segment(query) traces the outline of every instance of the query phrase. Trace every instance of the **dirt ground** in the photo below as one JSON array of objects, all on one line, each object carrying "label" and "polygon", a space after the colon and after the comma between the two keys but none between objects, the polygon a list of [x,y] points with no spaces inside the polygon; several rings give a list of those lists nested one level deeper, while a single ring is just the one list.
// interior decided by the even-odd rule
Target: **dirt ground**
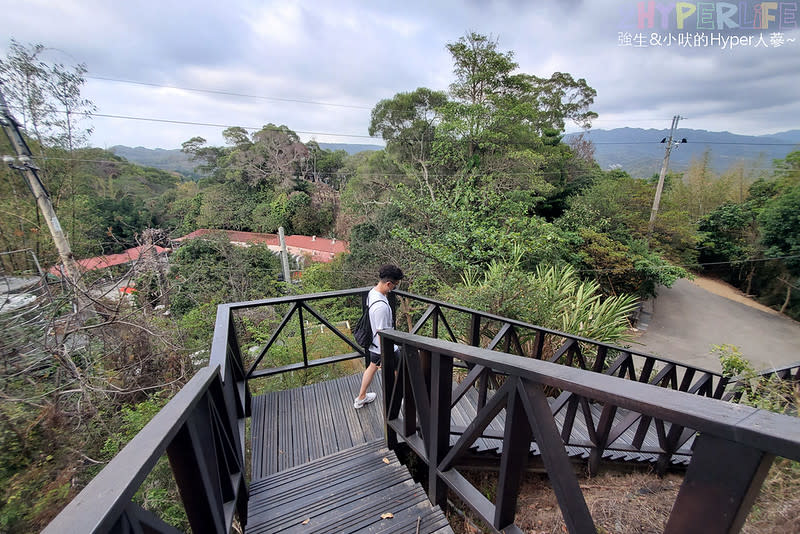
[{"label": "dirt ground", "polygon": [[[684,476],[673,472],[661,478],[652,472],[619,473],[607,471],[593,478],[578,477],[586,502],[599,534],[626,534],[661,533],[664,529]],[[772,468],[741,532],[745,534],[797,534],[800,520],[800,463],[779,459]],[[555,495],[545,475],[527,474],[520,491],[515,524],[526,534],[565,534],[567,530]],[[477,534],[491,531],[468,513],[464,517],[450,510],[448,517],[455,534]],[[489,499],[494,500],[497,481],[494,473],[471,473],[468,477]]]},{"label": "dirt ground", "polygon": [[[651,472],[618,473],[606,472],[594,478],[579,477],[580,486],[599,534],[659,533],[663,531],[683,479],[682,474],[669,474],[662,478]],[[741,532],[747,534],[768,532],[772,534],[797,534],[800,521],[800,463],[778,459],[769,474]],[[516,523],[526,534],[563,534],[567,531],[557,500],[545,475],[527,474],[519,495]],[[726,282],[708,277],[696,277],[691,283],[712,293],[774,315],[781,315],[777,311],[761,304]],[[469,512],[464,516],[452,511],[447,514],[456,534],[476,534],[491,531]],[[472,473],[467,477],[493,501],[497,483],[495,474],[489,473]],[[465,509],[461,503],[456,503],[461,509]]]},{"label": "dirt ground", "polygon": [[763,311],[777,315],[781,315],[778,311],[761,304],[752,298],[748,297],[741,291],[737,288],[721,280],[709,277],[697,276],[690,282],[712,293]]}]

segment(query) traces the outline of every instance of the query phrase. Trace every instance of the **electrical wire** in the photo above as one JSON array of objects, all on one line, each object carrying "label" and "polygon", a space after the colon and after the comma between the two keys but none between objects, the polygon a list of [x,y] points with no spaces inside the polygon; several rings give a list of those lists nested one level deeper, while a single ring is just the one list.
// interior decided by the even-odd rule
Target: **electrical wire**
[{"label": "electrical wire", "polygon": [[345,108],[371,110],[371,107],[347,104],[343,104],[308,100],[294,99],[279,97],[249,94],[218,90],[177,86],[130,80],[119,79],[110,77],[85,75],[84,78],[145,86],[159,88],[174,89],[195,92],[227,96],[284,102],[288,102],[315,105]]},{"label": "electrical wire", "polygon": [[[349,178],[355,176],[367,178],[397,178],[408,177],[407,173],[346,173],[341,171],[327,172],[317,171],[314,176],[325,178]],[[71,161],[85,163],[114,164],[125,164],[125,163],[147,167],[148,165],[137,163],[123,158],[123,161],[113,160],[79,158],[44,156],[34,155],[32,159],[40,161]],[[494,176],[504,177],[525,176],[560,176],[565,173],[559,169],[551,171],[507,172],[500,174],[494,174]],[[763,167],[749,167],[741,169],[745,172],[760,171],[770,171],[774,173],[787,173],[796,172],[796,169]],[[690,168],[674,167],[669,170],[673,173],[688,172]],[[592,173],[572,174],[573,179],[596,176]],[[429,178],[447,178],[453,175],[428,173]]]},{"label": "electrical wire", "polygon": [[[140,121],[186,125],[210,127],[223,128],[229,128],[238,127],[246,130],[259,131],[264,129],[276,131],[281,131],[280,127],[271,128],[266,126],[254,127],[256,126],[243,126],[180,120],[143,117],[135,116],[94,113],[77,113],[73,112],[72,115],[81,114],[87,116]],[[364,138],[373,139],[381,139],[380,137],[358,134],[337,133],[312,131],[294,130],[290,130],[297,134],[318,135],[322,135],[336,137]]]}]

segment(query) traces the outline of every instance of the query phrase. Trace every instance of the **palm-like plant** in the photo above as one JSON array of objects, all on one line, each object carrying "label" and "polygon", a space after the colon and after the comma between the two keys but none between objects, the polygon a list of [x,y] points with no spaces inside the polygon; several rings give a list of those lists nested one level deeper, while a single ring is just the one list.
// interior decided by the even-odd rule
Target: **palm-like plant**
[{"label": "palm-like plant", "polygon": [[475,270],[467,270],[462,277],[462,285],[448,290],[446,298],[451,302],[505,317],[604,342],[623,342],[629,340],[629,316],[638,303],[636,297],[631,295],[621,295],[604,298],[596,281],[581,281],[574,268],[568,265],[540,267],[533,273],[521,271],[518,257],[510,261],[492,263],[482,274]]}]

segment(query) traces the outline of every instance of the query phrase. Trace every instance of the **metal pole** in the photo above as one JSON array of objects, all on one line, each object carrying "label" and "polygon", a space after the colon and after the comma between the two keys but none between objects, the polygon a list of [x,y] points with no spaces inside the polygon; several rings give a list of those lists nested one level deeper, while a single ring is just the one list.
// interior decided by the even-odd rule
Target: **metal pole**
[{"label": "metal pole", "polygon": [[665,154],[660,173],[648,227],[648,231],[647,235],[648,241],[653,230],[655,221],[659,207],[662,192],[665,178],[669,162],[670,153],[673,146],[673,139],[675,130],[681,117],[676,115],[673,119],[669,137],[667,141]]}]

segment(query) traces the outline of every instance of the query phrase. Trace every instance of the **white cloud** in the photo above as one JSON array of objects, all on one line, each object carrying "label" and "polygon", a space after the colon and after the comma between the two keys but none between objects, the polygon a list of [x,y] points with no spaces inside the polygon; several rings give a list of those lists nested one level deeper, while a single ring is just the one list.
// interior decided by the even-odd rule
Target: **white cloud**
[{"label": "white cloud", "polygon": [[[422,86],[445,90],[452,79],[452,61],[444,46],[471,30],[499,37],[501,50],[513,50],[522,71],[544,76],[560,70],[585,79],[598,93],[594,108],[601,115],[594,127],[667,127],[673,114],[687,115],[687,127],[759,134],[797,128],[800,110],[796,100],[796,81],[800,72],[800,37],[796,31],[785,36],[796,40],[781,47],[722,50],[709,47],[650,47],[641,49],[618,46],[619,8],[636,2],[610,0],[549,2],[453,0],[386,4],[356,0],[325,2],[235,0],[225,3],[206,1],[183,3],[144,1],[125,3],[90,0],[53,2],[0,0],[7,33],[23,43],[37,42],[52,48],[53,61],[86,63],[93,75],[164,85],[268,97],[258,99],[92,80],[86,84],[85,96],[96,102],[100,113],[254,127],[269,123],[284,124],[298,131],[366,135],[370,108],[383,98]],[[221,144],[221,128],[97,117],[93,141],[100,146],[118,144],[173,148],[196,134]],[[344,142],[370,142],[359,137],[321,137],[316,139]],[[287,100],[325,102],[355,107],[326,106]],[[0,53],[5,54],[8,40],[0,41]]]}]

